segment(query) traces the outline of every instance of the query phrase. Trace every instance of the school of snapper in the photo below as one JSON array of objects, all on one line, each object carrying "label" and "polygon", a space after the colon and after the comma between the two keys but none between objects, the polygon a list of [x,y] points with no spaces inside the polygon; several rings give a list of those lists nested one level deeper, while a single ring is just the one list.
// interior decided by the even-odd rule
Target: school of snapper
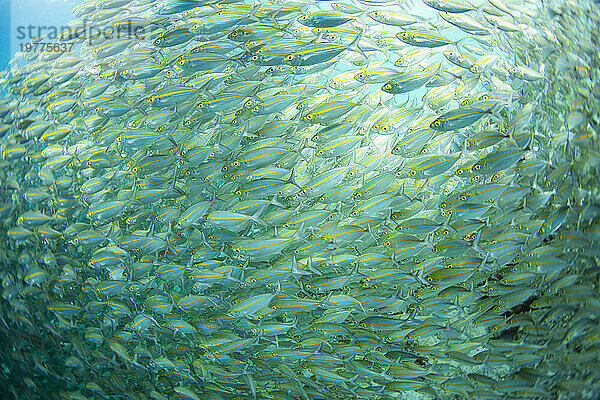
[{"label": "school of snapper", "polygon": [[598,398],[600,344],[598,277],[600,197],[598,4],[593,2],[488,0],[476,5],[460,0],[261,1],[85,0],[72,11],[77,18],[55,40],[76,44],[74,50],[18,53],[1,77],[1,234],[0,370],[3,399],[305,399]]}]

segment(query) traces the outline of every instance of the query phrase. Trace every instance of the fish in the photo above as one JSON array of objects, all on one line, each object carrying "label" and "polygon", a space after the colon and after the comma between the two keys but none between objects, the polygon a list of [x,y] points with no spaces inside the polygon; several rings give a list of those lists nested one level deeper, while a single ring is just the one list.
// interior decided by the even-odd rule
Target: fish
[{"label": "fish", "polygon": [[490,112],[476,108],[467,108],[463,109],[459,109],[450,111],[437,118],[437,119],[430,124],[430,128],[440,131],[446,131],[460,129],[469,126],[478,121],[484,116],[490,114]]},{"label": "fish", "polygon": [[56,43],[57,48],[16,52],[0,75],[0,346],[4,397],[79,399],[113,397],[140,399],[382,399],[418,396],[425,398],[587,398],[598,391],[598,292],[596,287],[600,212],[598,132],[600,121],[598,70],[599,2],[423,0],[423,4],[385,0],[313,1],[83,0],[56,34],[44,33],[29,44]]}]

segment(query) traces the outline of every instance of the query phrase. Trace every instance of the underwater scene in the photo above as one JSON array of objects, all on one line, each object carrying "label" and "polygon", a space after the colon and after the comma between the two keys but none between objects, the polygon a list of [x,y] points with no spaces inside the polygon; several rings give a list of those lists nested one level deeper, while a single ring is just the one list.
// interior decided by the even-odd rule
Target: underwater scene
[{"label": "underwater scene", "polygon": [[289,400],[600,399],[600,71],[600,3],[589,0],[85,0],[29,9],[52,18],[52,6],[72,9],[72,15],[59,26],[11,26],[2,54],[13,44],[0,79],[0,399],[95,400]]}]

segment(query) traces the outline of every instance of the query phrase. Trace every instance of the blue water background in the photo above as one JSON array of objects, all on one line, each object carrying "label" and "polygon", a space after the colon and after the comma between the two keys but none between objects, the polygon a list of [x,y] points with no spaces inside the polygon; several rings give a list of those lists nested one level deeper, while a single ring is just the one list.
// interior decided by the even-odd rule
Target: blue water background
[{"label": "blue water background", "polygon": [[0,53],[2,68],[6,67],[8,60],[13,54],[21,49],[21,44],[29,43],[29,37],[19,39],[19,27],[29,27],[30,25],[34,27],[33,31],[37,33],[38,27],[47,27],[54,26],[59,29],[74,18],[71,11],[74,6],[81,2],[77,0],[0,0]]}]

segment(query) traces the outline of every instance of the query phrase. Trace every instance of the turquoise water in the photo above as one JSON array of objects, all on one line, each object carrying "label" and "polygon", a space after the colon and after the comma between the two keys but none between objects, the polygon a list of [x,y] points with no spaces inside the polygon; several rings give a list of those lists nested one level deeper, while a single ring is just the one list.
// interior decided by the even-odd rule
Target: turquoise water
[{"label": "turquoise water", "polygon": [[[12,0],[3,2],[10,4],[10,34],[7,38],[10,42],[10,50],[11,54],[21,50],[21,45],[29,42],[29,26],[36,27],[31,31],[35,37],[40,27],[42,34],[51,27],[60,27],[64,25],[73,18],[71,10],[73,6],[80,2],[72,0],[67,1],[61,0],[26,0],[20,1]],[[2,48],[7,48],[5,41]]]}]

